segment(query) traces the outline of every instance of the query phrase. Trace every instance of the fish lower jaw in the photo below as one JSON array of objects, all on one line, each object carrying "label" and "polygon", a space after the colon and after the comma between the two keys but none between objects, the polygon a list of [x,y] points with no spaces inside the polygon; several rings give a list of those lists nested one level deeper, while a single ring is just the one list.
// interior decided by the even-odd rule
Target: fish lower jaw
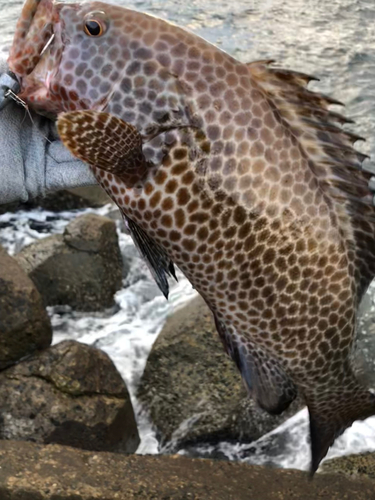
[{"label": "fish lower jaw", "polygon": [[20,92],[22,93],[18,96],[26,102],[34,106],[34,105],[43,106],[48,105],[49,100],[48,95],[48,89],[45,87],[39,87],[38,89],[34,89],[31,91],[29,90],[25,92]]}]

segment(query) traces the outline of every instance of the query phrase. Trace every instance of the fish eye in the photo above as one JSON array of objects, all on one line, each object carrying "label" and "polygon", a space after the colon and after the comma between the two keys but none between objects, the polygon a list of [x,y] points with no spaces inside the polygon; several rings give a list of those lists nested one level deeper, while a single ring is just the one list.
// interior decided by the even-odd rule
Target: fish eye
[{"label": "fish eye", "polygon": [[104,32],[103,26],[101,23],[94,19],[90,19],[85,22],[84,29],[85,33],[90,36],[97,37],[101,36]]},{"label": "fish eye", "polygon": [[107,31],[108,27],[108,20],[105,12],[99,11],[93,11],[85,15],[83,24],[84,30],[87,35],[91,37],[99,37],[103,35]]},{"label": "fish eye", "polygon": [[99,11],[97,12],[91,12],[85,16],[84,23],[84,28],[86,35],[91,36],[97,37],[102,36],[106,32],[108,27],[107,22],[106,16],[104,12]]}]

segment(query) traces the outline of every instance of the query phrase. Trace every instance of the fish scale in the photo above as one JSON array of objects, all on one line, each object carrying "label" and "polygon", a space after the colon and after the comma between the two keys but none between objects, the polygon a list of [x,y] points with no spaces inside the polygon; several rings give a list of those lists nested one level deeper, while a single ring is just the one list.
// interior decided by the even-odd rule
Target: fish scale
[{"label": "fish scale", "polygon": [[[359,302],[375,274],[375,215],[368,183],[371,175],[362,170],[363,155],[352,148],[358,137],[340,127],[347,119],[329,108],[336,100],[306,89],[312,77],[273,66],[269,60],[243,64],[194,34],[149,15],[100,2],[70,4],[48,1],[26,0],[8,62],[21,84],[20,97],[38,112],[59,116],[58,126],[63,142],[79,157],[89,163],[98,181],[121,209],[133,237],[165,295],[168,291],[166,275],[172,274],[174,262],[203,297],[213,313],[222,342],[239,369],[251,396],[269,413],[281,413],[300,392],[309,407],[313,474],[335,438],[356,420],[375,415],[375,396],[357,381],[350,361],[356,334],[356,314]],[[93,162],[92,150],[100,149],[100,162]],[[24,53],[36,54],[32,67]],[[98,35],[91,35],[86,26],[96,26]],[[54,37],[45,49],[51,25]],[[43,26],[37,33],[26,27]],[[139,159],[139,169],[135,168],[134,158]]]}]

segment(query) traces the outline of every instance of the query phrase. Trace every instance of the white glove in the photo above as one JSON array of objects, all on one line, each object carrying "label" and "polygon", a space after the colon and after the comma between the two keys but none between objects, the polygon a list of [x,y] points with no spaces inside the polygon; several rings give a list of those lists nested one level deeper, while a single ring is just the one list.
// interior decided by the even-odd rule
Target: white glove
[{"label": "white glove", "polygon": [[[53,122],[31,111],[32,121],[24,108],[14,102],[8,97],[6,101],[10,101],[0,112],[0,205],[17,201],[24,202],[52,191],[96,184],[96,180],[88,166],[73,157],[58,139]],[[0,61],[0,102],[2,101],[5,90],[11,81],[6,73],[7,69],[6,64]]]}]

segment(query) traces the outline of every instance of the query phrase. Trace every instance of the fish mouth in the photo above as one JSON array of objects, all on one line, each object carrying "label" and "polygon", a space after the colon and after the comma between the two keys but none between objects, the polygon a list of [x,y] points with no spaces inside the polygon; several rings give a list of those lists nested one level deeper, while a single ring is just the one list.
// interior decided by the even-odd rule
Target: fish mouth
[{"label": "fish mouth", "polygon": [[52,0],[26,0],[17,24],[13,42],[8,60],[9,69],[14,73],[20,85],[19,97],[29,103],[40,102],[48,99],[51,82],[58,71],[63,52],[62,31],[60,13],[63,3]]}]

